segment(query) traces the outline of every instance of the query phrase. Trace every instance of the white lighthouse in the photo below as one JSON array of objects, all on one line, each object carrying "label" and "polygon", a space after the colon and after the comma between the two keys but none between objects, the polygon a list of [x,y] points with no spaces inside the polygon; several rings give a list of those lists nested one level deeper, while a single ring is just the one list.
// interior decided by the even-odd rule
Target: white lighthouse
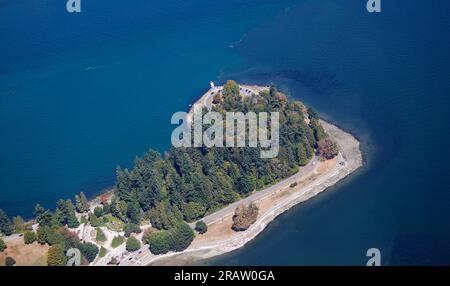
[{"label": "white lighthouse", "polygon": [[212,91],[216,90],[215,89],[215,85],[213,81],[210,81],[211,92]]}]

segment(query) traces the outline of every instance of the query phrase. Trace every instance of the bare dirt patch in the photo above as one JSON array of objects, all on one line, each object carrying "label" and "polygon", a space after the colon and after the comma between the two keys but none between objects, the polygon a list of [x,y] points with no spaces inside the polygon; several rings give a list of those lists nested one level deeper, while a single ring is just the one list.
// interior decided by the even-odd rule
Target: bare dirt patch
[{"label": "bare dirt patch", "polygon": [[24,244],[23,238],[17,238],[7,242],[7,248],[4,252],[0,253],[0,265],[3,266],[5,265],[5,260],[7,256],[10,256],[16,260],[16,266],[43,266],[47,265],[47,253],[49,246],[47,245],[42,245],[35,242],[29,245]]}]

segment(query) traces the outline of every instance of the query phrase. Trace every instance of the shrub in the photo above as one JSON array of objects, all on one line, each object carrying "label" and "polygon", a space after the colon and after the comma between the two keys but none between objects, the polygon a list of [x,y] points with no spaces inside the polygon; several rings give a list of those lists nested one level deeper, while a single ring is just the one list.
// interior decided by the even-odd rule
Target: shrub
[{"label": "shrub", "polygon": [[141,244],[139,240],[132,236],[128,238],[126,244],[126,250],[130,252],[133,252],[139,250],[141,246]]},{"label": "shrub", "polygon": [[133,223],[126,223],[123,228],[125,237],[129,237],[131,234],[132,233],[140,233],[142,231],[138,225]]},{"label": "shrub", "polygon": [[111,205],[107,203],[106,202],[103,206],[103,214],[110,214],[111,212]]},{"label": "shrub", "polygon": [[111,247],[116,248],[121,245],[123,244],[124,240],[125,240],[123,236],[118,236],[114,237],[111,243]]},{"label": "shrub", "polygon": [[26,224],[22,217],[20,216],[15,216],[17,217],[13,217],[12,222],[14,230],[17,233],[23,233],[26,229]]},{"label": "shrub", "polygon": [[101,257],[101,258],[105,256],[107,253],[107,249],[102,246],[100,249],[99,253],[99,257]]},{"label": "shrub", "polygon": [[198,221],[195,226],[195,229],[199,234],[203,234],[207,232],[207,225],[202,221]]},{"label": "shrub", "polygon": [[46,226],[39,226],[38,230],[37,231],[37,240],[40,244],[44,244],[46,243],[50,245],[53,245],[58,243],[62,241],[63,240],[62,235],[58,232],[58,228]]},{"label": "shrub", "polygon": [[81,216],[80,221],[81,224],[87,224],[88,222],[87,218],[85,217],[87,216]]},{"label": "shrub", "polygon": [[172,206],[167,202],[158,202],[155,207],[151,208],[147,213],[147,216],[151,223],[152,227],[159,229],[169,229],[175,226],[177,220],[184,218],[176,207]]},{"label": "shrub", "polygon": [[16,264],[16,263],[15,259],[9,256],[8,255],[5,259],[5,266],[12,266]]},{"label": "shrub", "polygon": [[95,206],[94,213],[97,217],[101,217],[104,213],[103,208],[99,206],[97,206],[96,208]]},{"label": "shrub", "polygon": [[96,257],[99,252],[99,248],[95,245],[91,243],[87,242],[88,243],[83,243],[78,246],[78,247],[80,251],[86,259],[90,262],[94,261]]},{"label": "shrub", "polygon": [[102,225],[105,225],[109,223],[109,218],[107,216],[103,216],[102,218],[101,216],[101,221]]},{"label": "shrub", "polygon": [[111,258],[111,259],[108,263],[108,265],[118,265],[119,263],[119,262],[116,257],[115,257]]},{"label": "shrub", "polygon": [[295,182],[291,184],[290,183],[290,188],[295,188],[298,184],[299,183]]},{"label": "shrub", "polygon": [[335,142],[334,142],[327,138],[321,140],[317,142],[318,148],[319,154],[320,154],[322,158],[326,160],[331,159],[338,155],[338,148]]},{"label": "shrub", "polygon": [[100,225],[100,221],[96,215],[92,213],[88,213],[90,214],[88,215],[89,221],[92,227],[98,227]]},{"label": "shrub", "polygon": [[216,93],[213,98],[213,99],[212,103],[215,104],[221,103],[222,101],[222,97],[220,93]]},{"label": "shrub", "polygon": [[99,242],[105,242],[107,239],[104,233],[99,226],[98,228],[97,226],[96,231],[96,241]]},{"label": "shrub", "polygon": [[2,238],[0,236],[0,252],[2,252],[7,248],[6,244]]},{"label": "shrub", "polygon": [[258,208],[252,201],[246,208],[244,205],[240,205],[236,208],[235,213],[233,217],[233,222],[232,229],[236,231],[242,231],[246,230],[256,221],[258,214]]},{"label": "shrub", "polygon": [[191,243],[195,235],[193,231],[189,225],[187,223],[183,222],[178,222],[180,223],[177,223],[176,227],[170,230],[169,231],[170,236],[171,240],[171,250],[176,251],[182,251],[186,249]]},{"label": "shrub", "polygon": [[32,231],[26,231],[24,234],[24,243],[27,244],[32,244],[35,240],[36,242],[36,234]]},{"label": "shrub", "polygon": [[201,203],[193,202],[189,202],[183,206],[183,212],[185,220],[189,222],[192,222],[196,220],[201,217],[203,217],[206,211],[206,209]]},{"label": "shrub", "polygon": [[149,244],[150,239],[151,235],[154,231],[153,229],[146,229],[144,232],[142,239],[142,242],[145,244]]},{"label": "shrub", "polygon": [[168,232],[169,231],[156,231],[151,233],[149,237],[149,248],[152,253],[156,255],[160,254],[164,254],[168,252],[170,250],[171,246],[170,240]]}]

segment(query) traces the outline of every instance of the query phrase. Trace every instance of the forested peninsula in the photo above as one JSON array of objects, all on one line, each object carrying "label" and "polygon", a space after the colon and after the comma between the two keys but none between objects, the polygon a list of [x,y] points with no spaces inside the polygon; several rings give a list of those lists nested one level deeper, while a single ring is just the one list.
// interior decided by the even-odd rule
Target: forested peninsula
[{"label": "forested peninsula", "polygon": [[[338,146],[325,132],[315,111],[311,108],[306,108],[300,101],[291,101],[273,86],[253,92],[243,92],[243,88],[230,79],[218,92],[211,92],[211,109],[222,114],[232,111],[245,113],[250,112],[279,112],[279,153],[276,158],[260,159],[260,147],[212,147],[172,148],[163,154],[151,149],[141,157],[135,157],[133,169],[116,168],[116,183],[112,193],[103,196],[95,202],[89,202],[82,192],[73,199],[59,200],[54,211],[49,210],[38,204],[35,209],[35,221],[26,224],[20,217],[10,218],[0,209],[0,231],[6,238],[14,233],[23,234],[25,244],[37,243],[48,246],[47,265],[65,265],[68,261],[66,253],[71,247],[81,250],[83,264],[88,264],[108,256],[108,264],[119,264],[125,252],[134,252],[146,246],[153,255],[182,251],[188,248],[196,235],[203,235],[209,228],[202,220],[205,216],[211,215],[229,205],[244,199],[295,174],[315,157],[323,161],[334,159],[338,154]],[[258,218],[258,206],[249,204],[247,214],[245,205],[235,210],[233,231],[244,231]],[[7,251],[7,243],[0,237],[0,251]]]}]

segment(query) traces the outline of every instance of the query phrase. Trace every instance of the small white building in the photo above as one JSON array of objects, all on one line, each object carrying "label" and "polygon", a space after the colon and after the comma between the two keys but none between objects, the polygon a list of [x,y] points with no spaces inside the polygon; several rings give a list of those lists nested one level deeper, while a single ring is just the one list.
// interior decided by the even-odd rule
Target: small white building
[{"label": "small white building", "polygon": [[216,90],[215,89],[215,85],[213,81],[210,81],[210,86],[212,91]]}]

